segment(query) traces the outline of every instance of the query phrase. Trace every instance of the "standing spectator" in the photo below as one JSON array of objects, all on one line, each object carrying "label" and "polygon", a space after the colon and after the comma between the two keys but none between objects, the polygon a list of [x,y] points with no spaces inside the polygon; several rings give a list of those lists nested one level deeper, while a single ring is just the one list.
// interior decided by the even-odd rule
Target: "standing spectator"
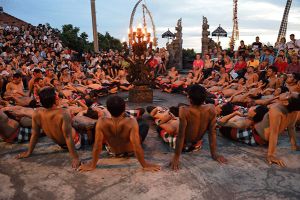
[{"label": "standing spectator", "polygon": [[256,49],[261,50],[262,48],[262,44],[263,43],[259,42],[259,36],[257,36],[256,39],[256,41],[252,43],[251,47],[254,52]]},{"label": "standing spectator", "polygon": [[240,42],[240,46],[238,48],[238,53],[240,57],[242,55],[245,54],[245,52],[248,48],[244,43],[244,42],[242,39]]},{"label": "standing spectator", "polygon": [[230,49],[227,53],[227,55],[231,58],[233,58],[235,52],[234,51],[234,46],[232,45],[231,44]]},{"label": "standing spectator", "polygon": [[300,46],[300,40],[296,40],[295,37],[294,33],[293,35],[292,33],[290,36],[291,41],[287,43],[288,51],[288,59],[290,63],[292,58],[293,58],[293,54],[298,54],[298,53]]}]

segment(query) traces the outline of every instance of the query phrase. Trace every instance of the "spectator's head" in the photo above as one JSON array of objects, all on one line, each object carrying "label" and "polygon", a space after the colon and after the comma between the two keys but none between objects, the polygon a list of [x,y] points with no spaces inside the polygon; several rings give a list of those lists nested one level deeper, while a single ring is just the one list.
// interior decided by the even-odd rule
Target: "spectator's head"
[{"label": "spectator's head", "polygon": [[266,49],[265,52],[266,55],[270,55],[270,49]]},{"label": "spectator's head", "polygon": [[187,97],[191,105],[195,105],[198,106],[202,105],[206,98],[206,92],[205,88],[199,85],[192,85],[188,91],[188,93]]},{"label": "spectator's head", "polygon": [[253,118],[254,123],[258,123],[262,121],[266,113],[270,112],[269,111],[268,107],[265,105],[259,105],[257,106],[253,106],[249,109],[248,114],[248,116]]},{"label": "spectator's head", "polygon": [[256,42],[259,42],[259,36],[256,37]]},{"label": "spectator's head", "polygon": [[283,55],[278,55],[277,60],[280,64],[281,63],[283,62]]},{"label": "spectator's head", "polygon": [[258,87],[263,86],[262,88],[264,88],[262,89],[266,88],[269,83],[268,79],[264,78],[262,78],[258,83]]},{"label": "spectator's head", "polygon": [[299,60],[298,56],[293,56],[293,60],[292,61],[294,65],[298,65]]},{"label": "spectator's head", "polygon": [[291,40],[294,40],[295,39],[295,35],[293,34],[291,34],[290,37]]},{"label": "spectator's head", "polygon": [[240,59],[240,61],[245,61],[245,55],[244,54],[239,57]]},{"label": "spectator's head", "polygon": [[200,60],[200,54],[197,54],[196,57],[197,60]]},{"label": "spectator's head", "polygon": [[281,43],[285,44],[286,42],[286,38],[284,37],[283,36],[280,40]]},{"label": "spectator's head", "polygon": [[113,117],[118,117],[123,113],[125,112],[125,102],[123,98],[117,95],[112,97],[111,97],[107,100],[106,105],[107,105],[107,109]]},{"label": "spectator's head", "polygon": [[36,78],[38,77],[42,77],[42,71],[39,69],[34,69],[33,74]]},{"label": "spectator's head", "polygon": [[267,72],[267,75],[270,77],[275,76],[277,74],[278,70],[278,68],[277,67],[272,65],[273,66],[270,66]]},{"label": "spectator's head", "polygon": [[30,101],[28,106],[31,108],[34,108],[41,107],[39,103],[36,99],[34,99]]},{"label": "spectator's head", "polygon": [[179,107],[175,106],[171,106],[169,109],[169,110],[175,117],[179,117]]},{"label": "spectator's head", "polygon": [[54,86],[59,86],[60,84],[58,80],[54,78],[49,82]]},{"label": "spectator's head", "polygon": [[57,96],[55,92],[55,89],[52,87],[47,87],[40,91],[39,95],[40,101],[40,102],[44,108],[50,108],[55,107],[57,106],[59,102],[59,98]]},{"label": "spectator's head", "polygon": [[211,59],[211,55],[210,54],[206,54],[206,56],[205,54],[206,60],[210,60]]},{"label": "spectator's head", "polygon": [[300,111],[300,97],[299,93],[295,92],[285,92],[287,93],[280,94],[279,99],[279,103],[287,108],[288,112],[299,111]]},{"label": "spectator's head", "polygon": [[273,95],[276,96],[280,95],[280,94],[288,92],[290,90],[285,86],[280,86],[274,91]]},{"label": "spectator's head", "polygon": [[249,92],[249,97],[253,99],[260,99],[262,96],[261,92],[257,90],[254,90]]},{"label": "spectator's head", "polygon": [[1,73],[4,69],[4,67],[2,63],[0,63],[0,71]]},{"label": "spectator's head", "polygon": [[244,77],[243,77],[238,80],[238,84],[242,85],[246,83],[247,79]]},{"label": "spectator's head", "polygon": [[255,58],[255,55],[254,54],[250,54],[250,60],[253,62]]},{"label": "spectator's head", "polygon": [[286,83],[290,84],[295,83],[293,84],[298,84],[296,83],[300,80],[300,76],[298,72],[294,72],[287,78]]},{"label": "spectator's head", "polygon": [[227,55],[224,59],[225,63],[230,63],[231,62],[231,58],[228,56]]},{"label": "spectator's head", "polygon": [[247,69],[247,73],[253,73],[254,71],[254,67],[252,66],[248,66]]},{"label": "spectator's head", "polygon": [[218,51],[216,50],[218,49],[214,49],[214,54],[216,55]]},{"label": "spectator's head", "polygon": [[16,84],[20,84],[22,81],[22,75],[19,73],[15,73],[13,76],[13,82]]}]

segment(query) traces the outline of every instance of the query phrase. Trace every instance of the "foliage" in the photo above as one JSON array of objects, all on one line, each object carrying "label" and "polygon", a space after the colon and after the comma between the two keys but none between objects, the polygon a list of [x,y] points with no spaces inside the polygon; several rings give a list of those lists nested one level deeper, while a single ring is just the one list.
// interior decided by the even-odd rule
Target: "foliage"
[{"label": "foliage", "polygon": [[191,59],[196,58],[196,51],[195,53],[194,49],[184,49],[183,47],[182,52],[182,57],[185,58],[187,57]]},{"label": "foliage", "polygon": [[107,32],[106,31],[105,35],[104,35],[98,32],[98,42],[99,48],[104,50],[107,51],[110,49],[121,51],[123,47],[123,46],[120,40],[113,37]]},{"label": "foliage", "polygon": [[[75,26],[74,28],[72,24],[63,25],[62,27],[62,31],[56,28],[52,28],[49,23],[46,23],[46,26],[48,29],[52,29],[52,31],[62,42],[63,46],[67,46],[70,49],[74,50],[81,54],[86,51],[89,50],[93,50],[94,48],[93,42],[89,42],[88,39],[88,34],[84,32],[80,33],[80,28],[76,27]],[[107,51],[110,49],[122,51],[123,46],[119,39],[112,37],[107,31],[104,35],[98,32],[98,40],[99,48]]]}]

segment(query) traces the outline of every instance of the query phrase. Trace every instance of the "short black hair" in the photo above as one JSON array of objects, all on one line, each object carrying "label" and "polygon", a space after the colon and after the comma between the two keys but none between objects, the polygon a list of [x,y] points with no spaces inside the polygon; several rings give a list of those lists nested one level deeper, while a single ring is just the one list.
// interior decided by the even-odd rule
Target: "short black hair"
[{"label": "short black hair", "polygon": [[31,108],[41,107],[37,101],[38,100],[34,99],[30,101],[29,106]]},{"label": "short black hair", "polygon": [[278,57],[285,58],[283,57],[285,56],[281,55],[276,56]]},{"label": "short black hair", "polygon": [[54,77],[52,80],[51,78],[50,84],[52,84],[53,86],[53,84],[56,79]]},{"label": "short black hair", "polygon": [[55,104],[56,96],[55,89],[51,87],[46,87],[48,88],[44,88],[42,91],[41,90],[39,94],[40,102],[44,108],[50,108]]},{"label": "short black hair", "polygon": [[123,98],[117,95],[112,97],[111,97],[107,100],[106,105],[107,105],[107,109],[113,117],[117,117],[121,115],[125,110],[125,102]]},{"label": "short black hair", "polygon": [[290,91],[289,90],[286,86],[279,86],[279,87],[281,90],[280,94]]},{"label": "short black hair", "polygon": [[289,102],[289,103],[286,107],[289,112],[298,111],[300,111],[300,95],[299,93],[297,98],[295,98],[293,97],[288,100]]},{"label": "short black hair", "polygon": [[44,80],[41,78],[36,78],[35,80],[34,78],[34,83],[38,83],[40,80]]},{"label": "short black hair", "polygon": [[272,65],[272,66],[269,67],[270,70],[271,68],[273,72],[277,73],[278,72],[278,68],[277,67]]},{"label": "short black hair", "polygon": [[205,88],[199,85],[192,85],[188,91],[188,95],[190,100],[191,100],[193,104],[198,106],[202,104],[203,104],[204,100],[205,102],[206,96],[206,92]]},{"label": "short black hair", "polygon": [[92,109],[93,108],[88,108],[87,113],[86,112],[85,116],[90,118],[93,119],[98,119],[98,112]]},{"label": "short black hair", "polygon": [[227,102],[227,103],[223,105],[221,109],[222,109],[221,114],[220,112],[220,116],[225,116],[230,114],[233,113],[235,105],[231,104],[231,102]]},{"label": "short black hair", "polygon": [[265,86],[263,88],[263,89],[266,88],[269,83],[268,79],[264,78],[261,79],[261,80],[263,84],[265,84]]},{"label": "short black hair", "polygon": [[294,72],[291,74],[295,77],[294,78],[296,81],[297,83],[300,79],[300,74],[298,72]]},{"label": "short black hair", "polygon": [[34,69],[33,73],[37,73],[36,74],[43,72],[39,69]]},{"label": "short black hair", "polygon": [[256,123],[261,122],[263,120],[264,116],[268,111],[269,113],[269,110],[267,106],[265,105],[260,105],[256,107],[255,111],[256,113],[254,117],[253,116],[253,121]]},{"label": "short black hair", "polygon": [[255,58],[255,56],[256,55],[252,54],[251,53],[250,58]]},{"label": "short black hair", "polygon": [[15,73],[14,75],[13,73],[13,78],[21,78],[23,76],[19,73]]},{"label": "short black hair", "polygon": [[87,107],[90,107],[94,102],[90,99],[85,99],[85,103]]},{"label": "short black hair", "polygon": [[171,106],[169,109],[169,110],[175,117],[179,117],[179,107],[177,106]]}]

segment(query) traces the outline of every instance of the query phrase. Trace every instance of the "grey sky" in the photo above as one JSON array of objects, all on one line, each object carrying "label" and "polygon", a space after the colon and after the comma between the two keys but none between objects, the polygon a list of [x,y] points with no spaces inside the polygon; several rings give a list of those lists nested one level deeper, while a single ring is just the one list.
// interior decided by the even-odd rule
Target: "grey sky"
[{"label": "grey sky", "polygon": [[[165,46],[167,40],[162,38],[160,35],[169,29],[174,33],[178,18],[182,18],[183,34],[183,48],[194,48],[196,52],[200,52],[201,46],[202,16],[207,17],[211,32],[217,28],[219,24],[228,32],[228,36],[231,36],[232,28],[232,13],[233,5],[232,0],[212,0],[208,1],[200,0],[175,0],[171,1],[163,0],[143,0],[137,9],[134,21],[135,26],[143,22],[143,15],[142,4],[146,4],[152,15],[156,29],[159,47]],[[90,0],[54,0],[50,1],[38,0],[0,0],[0,4],[7,13],[34,25],[49,23],[53,27],[61,29],[61,26],[65,24],[71,24],[80,28],[80,32],[85,32],[89,35],[89,39],[92,40],[92,29]],[[240,40],[244,40],[246,44],[252,43],[257,35],[261,37],[261,42],[274,44],[277,38],[278,32],[284,11],[286,0],[239,0],[238,5],[238,13],[240,36]],[[138,0],[126,0],[104,1],[96,0],[96,4],[98,32],[104,33],[107,31],[113,36],[121,40],[126,37],[132,10]],[[291,7],[287,35],[294,33],[297,39],[300,39],[300,31],[299,27],[300,17],[300,0],[294,0]],[[221,38],[221,44],[224,48],[228,47],[229,38]],[[148,30],[151,30],[152,26],[148,16],[146,16]],[[216,41],[218,39],[212,38]]]}]

